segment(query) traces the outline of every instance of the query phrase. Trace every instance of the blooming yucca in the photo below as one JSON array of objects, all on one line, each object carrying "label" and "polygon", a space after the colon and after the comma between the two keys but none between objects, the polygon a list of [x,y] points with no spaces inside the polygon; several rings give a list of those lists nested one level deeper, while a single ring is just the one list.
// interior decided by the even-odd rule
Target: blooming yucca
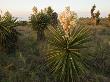
[{"label": "blooming yucca", "polygon": [[75,27],[77,23],[77,15],[74,11],[70,11],[70,7],[65,7],[65,10],[60,14],[59,18],[60,22],[63,27],[63,28],[66,33],[69,32],[69,31],[71,27]]}]

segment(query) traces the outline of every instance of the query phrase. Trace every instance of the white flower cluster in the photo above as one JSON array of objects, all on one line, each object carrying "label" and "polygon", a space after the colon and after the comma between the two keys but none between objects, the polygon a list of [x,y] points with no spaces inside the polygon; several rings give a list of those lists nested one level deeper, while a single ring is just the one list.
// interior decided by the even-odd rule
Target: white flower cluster
[{"label": "white flower cluster", "polygon": [[70,7],[66,7],[64,11],[59,15],[59,19],[61,24],[62,25],[65,32],[69,32],[70,28],[75,27],[77,23],[77,15],[74,11],[70,11]]}]

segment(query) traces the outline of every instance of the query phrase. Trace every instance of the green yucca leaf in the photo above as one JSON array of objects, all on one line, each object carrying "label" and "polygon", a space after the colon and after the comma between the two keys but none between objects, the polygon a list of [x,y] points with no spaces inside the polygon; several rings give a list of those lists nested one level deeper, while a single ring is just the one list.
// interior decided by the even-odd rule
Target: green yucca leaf
[{"label": "green yucca leaf", "polygon": [[47,64],[46,64],[51,70],[52,74],[54,74],[57,80],[59,80],[63,82],[79,82],[80,80],[80,76],[84,73],[86,69],[83,62],[82,61],[82,56],[80,52],[80,51],[82,48],[86,48],[85,43],[87,43],[88,42],[90,38],[89,36],[90,32],[90,29],[86,27],[77,26],[79,27],[75,27],[70,31],[68,37],[65,33],[64,30],[60,27],[59,27],[56,29],[51,27],[49,28],[48,41],[48,48],[47,52],[48,52],[46,56]]}]

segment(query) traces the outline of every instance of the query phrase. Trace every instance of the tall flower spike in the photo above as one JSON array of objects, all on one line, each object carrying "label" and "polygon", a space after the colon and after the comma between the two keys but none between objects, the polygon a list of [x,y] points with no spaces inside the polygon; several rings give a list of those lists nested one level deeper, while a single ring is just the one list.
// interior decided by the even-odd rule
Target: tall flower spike
[{"label": "tall flower spike", "polygon": [[77,22],[77,15],[74,11],[70,11],[70,7],[69,6],[64,8],[66,9],[62,12],[61,13],[59,17],[60,22],[63,27],[63,28],[66,34],[67,33],[69,32],[71,27],[75,27]]}]

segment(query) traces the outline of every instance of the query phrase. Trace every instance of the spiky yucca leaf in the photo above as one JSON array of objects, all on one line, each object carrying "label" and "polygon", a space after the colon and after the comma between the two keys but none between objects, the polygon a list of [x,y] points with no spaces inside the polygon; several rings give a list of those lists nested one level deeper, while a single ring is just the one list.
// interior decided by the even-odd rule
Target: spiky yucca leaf
[{"label": "spiky yucca leaf", "polygon": [[82,56],[80,52],[80,49],[85,48],[84,43],[87,43],[90,37],[89,38],[90,31],[87,27],[83,27],[80,26],[73,28],[71,32],[70,31],[69,35],[66,35],[63,29],[59,28],[57,29],[51,28],[53,27],[49,28],[49,35],[48,39],[49,45],[48,55],[46,56],[48,63],[47,61],[47,66],[49,66],[51,70],[52,74],[54,74],[57,80],[61,81],[62,82],[79,82],[80,78],[80,77],[85,71],[85,67],[82,61]]}]

